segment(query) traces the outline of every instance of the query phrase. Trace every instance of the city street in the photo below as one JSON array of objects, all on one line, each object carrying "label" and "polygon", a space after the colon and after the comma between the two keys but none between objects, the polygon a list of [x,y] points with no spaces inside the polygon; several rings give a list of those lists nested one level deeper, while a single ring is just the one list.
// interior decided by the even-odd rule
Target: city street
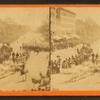
[{"label": "city street", "polygon": [[[92,61],[90,60],[88,61],[86,61],[79,65],[72,65],[71,68],[68,68],[64,69],[60,68],[60,73],[54,74],[51,75],[51,84],[52,90],[99,90],[100,88],[100,63],[99,61],[97,65],[92,63]],[[58,50],[55,52],[53,52],[54,54],[52,58],[55,59],[56,59],[56,56],[60,56],[63,61],[66,57],[71,57],[71,56],[76,54],[76,47],[74,48],[70,48],[66,49]],[[98,41],[95,41],[91,46],[95,53],[96,53],[100,54],[100,48],[98,48],[100,43],[99,39]],[[78,48],[81,46],[77,46]]]},{"label": "city street", "polygon": [[17,91],[22,90],[20,91],[25,90],[31,90],[36,87],[35,84],[32,83],[31,78],[39,80],[40,78],[40,74],[41,72],[44,76],[46,74],[48,65],[48,53],[46,52],[40,52],[39,54],[32,52],[31,52],[30,56],[26,63],[25,68],[29,71],[26,78],[28,79],[24,80],[25,79],[25,75],[22,75],[21,77],[20,72],[13,73],[9,72],[8,73],[8,75],[6,75],[7,73],[4,74],[7,76],[1,79],[0,80],[0,90],[12,90]]}]

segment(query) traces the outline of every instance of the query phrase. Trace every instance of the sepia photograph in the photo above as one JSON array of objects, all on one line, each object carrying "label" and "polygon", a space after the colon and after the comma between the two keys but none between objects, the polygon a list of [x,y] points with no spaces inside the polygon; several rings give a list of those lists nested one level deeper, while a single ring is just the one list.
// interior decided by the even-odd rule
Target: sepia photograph
[{"label": "sepia photograph", "polygon": [[37,7],[31,7],[27,8],[23,7],[13,7],[9,8],[5,7],[1,7],[0,10],[0,91],[27,91],[46,90],[50,90],[50,79],[49,56],[49,48],[50,50],[49,43],[49,9],[47,8]]},{"label": "sepia photograph", "polygon": [[100,90],[100,7],[61,7],[63,8],[56,7],[52,7],[51,10],[51,48],[51,90],[62,91],[75,91],[80,90],[84,91],[91,90]]},{"label": "sepia photograph", "polygon": [[100,88],[100,32],[100,7],[76,7],[45,7],[44,8],[40,7],[12,7],[9,8],[5,7],[0,9],[0,91],[48,91],[48,93],[54,91],[75,91],[80,90],[78,91],[99,90]]}]

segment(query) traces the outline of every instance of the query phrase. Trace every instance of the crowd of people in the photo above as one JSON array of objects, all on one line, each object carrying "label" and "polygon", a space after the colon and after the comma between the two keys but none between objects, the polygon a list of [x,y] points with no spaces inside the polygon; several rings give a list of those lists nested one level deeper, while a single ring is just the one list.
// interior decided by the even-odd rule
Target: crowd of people
[{"label": "crowd of people", "polygon": [[[26,49],[22,47],[20,47],[19,51],[17,51],[10,47],[12,46],[5,44],[3,44],[0,49],[0,64],[2,64],[3,66],[3,63],[5,68],[5,65],[9,66],[9,69],[7,69],[11,72],[18,73],[16,72],[20,73],[21,76],[24,76],[22,80],[23,81],[27,81],[27,73],[29,72],[27,68],[26,67],[26,63],[30,55],[30,50]],[[42,75],[42,73],[40,73],[40,80],[33,79],[32,77],[31,77],[33,84],[38,84],[38,85],[37,89],[35,89],[33,86],[33,90],[48,90],[50,89],[49,82],[50,84],[50,72],[48,69],[47,72],[46,76]],[[34,54],[35,52],[38,57],[39,51],[40,53],[39,49],[34,49],[33,52],[34,50]]]},{"label": "crowd of people", "polygon": [[57,59],[53,61],[51,61],[52,70],[52,74],[59,73],[61,68],[64,69],[70,68],[73,66],[71,65],[76,65],[76,66],[80,64],[81,64],[86,61],[90,61],[94,64],[97,64],[98,62],[99,55],[94,53],[93,49],[91,49],[90,45],[84,44],[83,45],[80,49],[78,47],[76,51],[77,51],[75,55],[71,55],[73,56],[67,58],[66,56],[66,58],[62,60],[60,56],[57,56]]},{"label": "crowd of people", "polygon": [[10,58],[11,56],[10,60],[12,60],[14,68],[15,71],[17,71],[15,72],[20,71],[21,75],[25,74],[25,63],[29,56],[28,52],[18,53],[19,52],[15,53],[17,52],[12,52]]},{"label": "crowd of people", "polygon": [[0,64],[4,64],[5,67],[5,65],[10,67],[9,68],[8,70],[15,72],[19,71],[21,74],[21,75],[24,74],[25,64],[25,63],[29,56],[29,53],[27,51],[23,50],[21,51],[23,52],[16,52],[12,49],[14,48],[11,48],[11,46],[7,44],[3,44],[0,49]]}]

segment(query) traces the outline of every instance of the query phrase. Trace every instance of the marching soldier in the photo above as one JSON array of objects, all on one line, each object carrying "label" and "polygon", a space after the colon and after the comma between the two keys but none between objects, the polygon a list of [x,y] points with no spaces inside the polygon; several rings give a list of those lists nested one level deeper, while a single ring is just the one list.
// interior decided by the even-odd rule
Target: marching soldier
[{"label": "marching soldier", "polygon": [[15,64],[15,53],[13,51],[12,55],[12,59]]},{"label": "marching soldier", "polygon": [[92,57],[92,63],[95,63],[95,56],[93,52]]},{"label": "marching soldier", "polygon": [[56,59],[53,64],[53,73],[54,75],[57,71],[57,64]]},{"label": "marching soldier", "polygon": [[62,68],[66,68],[66,61],[64,59],[62,63]]},{"label": "marching soldier", "polygon": [[68,63],[68,68],[71,68],[71,58],[69,56]]},{"label": "marching soldier", "polygon": [[96,60],[95,62],[97,65],[99,56],[97,53],[96,56]]},{"label": "marching soldier", "polygon": [[78,57],[79,56],[75,55],[75,65],[78,65]]},{"label": "marching soldier", "polygon": [[60,69],[61,62],[61,60],[60,56],[57,56],[57,65]]},{"label": "marching soldier", "polygon": [[71,59],[72,59],[72,64],[75,64],[75,59],[73,55]]}]

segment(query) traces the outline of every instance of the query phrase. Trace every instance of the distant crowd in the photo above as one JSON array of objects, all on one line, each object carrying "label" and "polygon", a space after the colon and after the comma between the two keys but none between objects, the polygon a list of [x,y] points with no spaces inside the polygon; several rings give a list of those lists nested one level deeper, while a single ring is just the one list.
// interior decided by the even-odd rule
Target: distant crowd
[{"label": "distant crowd", "polygon": [[57,56],[57,59],[53,61],[52,59],[51,63],[52,69],[51,67],[52,71],[52,74],[60,73],[60,69],[62,68],[63,69],[71,68],[73,66],[71,65],[76,65],[76,66],[83,63],[83,62],[91,60],[89,61],[92,61],[93,64],[97,64],[99,56],[99,55],[94,53],[93,50],[94,49],[91,49],[90,45],[85,44],[87,45],[84,44],[82,44],[84,45],[80,48],[81,49],[77,48],[77,52],[74,56],[73,54],[72,56],[67,58],[66,56],[66,58],[62,60],[60,56]]}]

